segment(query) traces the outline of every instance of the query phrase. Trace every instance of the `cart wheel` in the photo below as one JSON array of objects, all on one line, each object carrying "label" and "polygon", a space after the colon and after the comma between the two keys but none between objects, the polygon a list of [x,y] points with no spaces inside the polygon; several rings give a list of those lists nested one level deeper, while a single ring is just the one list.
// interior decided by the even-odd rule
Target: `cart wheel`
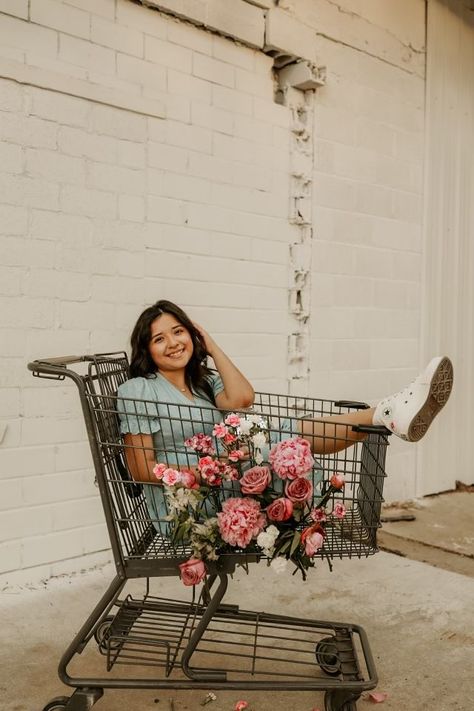
[{"label": "cart wheel", "polygon": [[316,646],[315,651],[316,660],[321,669],[328,675],[333,676],[337,676],[340,674],[341,664],[337,654],[337,648],[334,642],[334,637],[326,637],[319,641]]},{"label": "cart wheel", "polygon": [[99,647],[102,648],[107,633],[114,618],[114,615],[109,615],[102,620],[98,626],[94,633],[94,637]]},{"label": "cart wheel", "polygon": [[61,697],[56,697],[49,702],[43,709],[43,711],[64,711],[67,707],[68,702],[70,697],[60,696]]},{"label": "cart wheel", "polygon": [[326,691],[324,699],[325,711],[357,711],[356,702],[351,700],[345,702],[342,707],[336,705],[334,692]]}]

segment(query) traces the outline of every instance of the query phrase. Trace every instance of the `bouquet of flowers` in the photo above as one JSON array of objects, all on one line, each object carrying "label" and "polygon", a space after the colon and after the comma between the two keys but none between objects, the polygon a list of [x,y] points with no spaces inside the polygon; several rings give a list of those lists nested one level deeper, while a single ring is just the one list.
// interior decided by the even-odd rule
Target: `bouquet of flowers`
[{"label": "bouquet of flowers", "polygon": [[[168,506],[172,541],[191,545],[193,556],[179,567],[184,585],[194,585],[202,581],[207,573],[205,561],[216,561],[222,553],[245,550],[265,556],[276,573],[283,571],[290,560],[305,579],[308,568],[313,567],[315,554],[320,550],[323,555],[327,524],[336,519],[343,519],[346,513],[343,502],[333,502],[332,511],[327,510],[328,503],[344,486],[344,476],[335,472],[329,482],[321,482],[317,493],[310,478],[315,464],[308,442],[298,435],[278,442],[270,447],[269,427],[261,415],[253,414],[242,416],[232,413],[213,427],[212,435],[197,434],[185,441],[185,446],[198,455],[198,465],[192,469],[173,469],[159,462],[154,469],[155,477],[163,484]],[[232,495],[226,497],[226,487],[232,486]]]}]

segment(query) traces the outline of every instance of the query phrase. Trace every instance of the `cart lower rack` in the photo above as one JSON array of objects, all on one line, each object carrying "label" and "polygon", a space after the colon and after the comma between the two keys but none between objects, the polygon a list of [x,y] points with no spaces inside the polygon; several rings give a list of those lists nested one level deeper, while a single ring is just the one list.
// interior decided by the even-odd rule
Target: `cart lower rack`
[{"label": "cart lower rack", "polygon": [[[124,689],[285,690],[325,692],[325,711],[353,711],[362,692],[376,687],[377,676],[365,630],[354,624],[294,617],[245,610],[224,601],[230,575],[236,567],[267,559],[268,552],[254,542],[243,548],[220,544],[217,560],[206,560],[207,575],[200,589],[192,586],[189,599],[168,599],[153,592],[163,576],[178,576],[181,565],[193,555],[193,536],[179,535],[179,522],[186,519],[154,477],[138,482],[131,475],[138,460],[150,452],[170,469],[195,471],[203,453],[181,445],[198,437],[212,438],[213,426],[225,417],[214,407],[198,407],[191,401],[168,403],[127,397],[128,364],[125,353],[37,360],[28,365],[35,376],[59,380],[72,379],[78,388],[116,568],[116,576],[65,652],[59,664],[59,678],[75,691],[50,701],[42,711],[88,711],[108,688]],[[388,432],[378,427],[356,428],[367,436],[354,442],[351,425],[342,425],[337,432],[337,440],[346,437],[350,447],[318,455],[304,485],[312,497],[294,505],[298,521],[313,505],[325,514],[320,529],[324,541],[313,557],[330,562],[347,557],[367,557],[377,551],[376,533],[379,526]],[[258,455],[266,462],[273,443],[301,436],[301,421],[319,420],[366,406],[362,403],[336,402],[258,392],[250,420],[267,439],[267,450],[250,448],[246,462],[235,463],[239,473],[220,483],[207,502],[199,504],[206,521],[215,518],[226,502],[240,495],[239,480]],[[299,545],[300,560],[309,564],[301,542],[301,526],[291,518],[286,525],[276,522],[282,536],[281,554],[294,560]],[[96,657],[103,676],[91,677],[70,676],[69,667],[87,647]],[[273,481],[273,498],[287,496],[289,482]],[[335,472],[344,480],[344,489],[338,491],[328,483]],[[124,589],[137,579],[142,579],[143,590],[132,594]],[[216,446],[214,460],[224,459]],[[321,437],[336,437],[328,430]],[[331,504],[334,512],[324,513]]]}]

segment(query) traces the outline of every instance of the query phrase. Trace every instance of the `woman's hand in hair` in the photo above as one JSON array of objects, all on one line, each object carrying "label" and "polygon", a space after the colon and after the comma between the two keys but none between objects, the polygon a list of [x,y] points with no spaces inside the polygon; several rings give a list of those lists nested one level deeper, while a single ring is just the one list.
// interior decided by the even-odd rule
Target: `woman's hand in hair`
[{"label": "woman's hand in hair", "polygon": [[213,356],[213,351],[215,351],[217,346],[216,342],[214,340],[204,328],[195,322],[193,322],[194,327],[196,328],[200,335],[207,353],[208,355]]}]

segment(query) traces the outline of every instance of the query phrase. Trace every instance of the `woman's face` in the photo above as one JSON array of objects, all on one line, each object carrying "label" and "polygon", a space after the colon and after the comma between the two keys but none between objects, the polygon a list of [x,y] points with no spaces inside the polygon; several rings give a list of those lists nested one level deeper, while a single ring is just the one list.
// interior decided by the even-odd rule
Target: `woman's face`
[{"label": "woman's face", "polygon": [[165,313],[153,320],[151,325],[150,332],[149,352],[159,371],[177,371],[185,368],[192,356],[194,348],[190,333],[173,315]]}]

